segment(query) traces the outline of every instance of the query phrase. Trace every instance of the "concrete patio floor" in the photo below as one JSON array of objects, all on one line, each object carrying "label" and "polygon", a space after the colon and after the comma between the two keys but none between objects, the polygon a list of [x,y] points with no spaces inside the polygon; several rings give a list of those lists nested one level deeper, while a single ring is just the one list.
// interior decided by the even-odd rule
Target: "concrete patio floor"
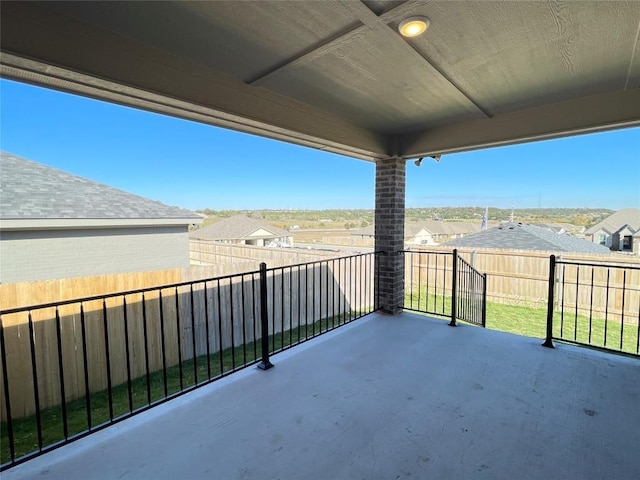
[{"label": "concrete patio floor", "polygon": [[3,473],[2,479],[399,479],[640,479],[640,360],[560,344],[555,350],[540,347],[541,341],[464,325],[452,329],[445,321],[406,313],[394,317],[374,314],[271,358],[276,367],[265,372],[250,368]]}]

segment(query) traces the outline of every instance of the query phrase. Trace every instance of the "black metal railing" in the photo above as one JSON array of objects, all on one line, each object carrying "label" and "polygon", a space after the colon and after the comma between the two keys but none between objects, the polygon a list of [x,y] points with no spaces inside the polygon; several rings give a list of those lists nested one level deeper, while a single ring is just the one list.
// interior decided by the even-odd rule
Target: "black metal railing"
[{"label": "black metal railing", "polygon": [[482,326],[486,326],[486,275],[475,270],[469,263],[459,256],[455,249],[451,252],[416,250],[404,251],[405,261],[405,300],[403,309],[450,318],[450,325],[455,326],[457,321],[460,320]]},{"label": "black metal railing", "polygon": [[640,267],[631,265],[601,264],[559,260],[552,254],[550,260],[546,335],[544,346],[553,347],[553,340],[587,346],[636,356],[640,355]]},{"label": "black metal railing", "polygon": [[0,311],[0,339],[2,422],[0,453],[3,470],[96,431],[253,364],[265,369],[271,368],[270,354],[284,350],[377,310],[379,302],[374,298],[375,252],[269,269],[263,263],[258,271],[206,279]]},{"label": "black metal railing", "polygon": [[266,294],[262,298],[262,321],[268,321],[268,331],[270,335],[267,345],[263,343],[260,368],[270,368],[269,354],[282,351],[378,310],[379,304],[374,286],[378,262],[375,261],[379,253],[366,253],[267,269],[265,264],[261,273]]},{"label": "black metal railing", "polygon": [[405,261],[405,296],[404,309],[441,316],[451,317],[451,310],[453,258],[451,252],[411,251],[404,251]]},{"label": "black metal railing", "polygon": [[452,321],[454,325],[457,318],[458,319],[484,327],[486,326],[486,309],[487,287],[486,274],[483,274],[474,269],[469,263],[458,255],[457,250],[453,250],[453,275],[454,275],[452,291],[454,299],[451,304],[456,308],[452,313]]}]

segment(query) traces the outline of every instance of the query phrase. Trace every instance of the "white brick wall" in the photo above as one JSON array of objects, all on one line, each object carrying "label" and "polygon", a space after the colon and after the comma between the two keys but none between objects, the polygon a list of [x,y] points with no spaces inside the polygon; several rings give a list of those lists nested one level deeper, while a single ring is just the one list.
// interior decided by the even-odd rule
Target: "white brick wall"
[{"label": "white brick wall", "polygon": [[187,226],[167,226],[165,227],[131,228],[115,228],[71,230],[19,231],[4,231],[0,233],[0,282],[4,283],[129,272],[189,267],[189,250]]}]

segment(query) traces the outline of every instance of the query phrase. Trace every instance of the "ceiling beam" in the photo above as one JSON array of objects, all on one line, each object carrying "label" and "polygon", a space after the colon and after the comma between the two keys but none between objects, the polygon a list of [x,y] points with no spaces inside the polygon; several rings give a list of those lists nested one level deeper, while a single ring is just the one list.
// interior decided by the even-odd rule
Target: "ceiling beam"
[{"label": "ceiling beam", "polygon": [[317,59],[339,47],[343,46],[364,34],[367,30],[362,24],[357,23],[327,39],[324,39],[317,44],[305,50],[295,57],[286,61],[253,79],[246,81],[247,84],[255,87],[259,87],[274,77],[282,74],[295,68],[303,66]]},{"label": "ceiling beam", "polygon": [[628,69],[625,85],[625,89],[640,88],[640,19],[639,19],[634,43]]},{"label": "ceiling beam", "polygon": [[0,73],[3,77],[156,112],[272,138],[368,160],[387,157],[388,137],[350,123],[316,108],[265,90],[260,91],[204,66],[170,54],[29,3],[8,3],[2,7]]},{"label": "ceiling beam", "polygon": [[[411,42],[403,38],[400,33],[390,28],[387,24],[401,19],[405,16],[401,16],[397,15],[391,18],[384,18],[384,15],[379,17],[361,2],[347,2],[346,6],[366,25],[372,29],[376,29],[381,35],[384,35],[389,42],[394,42],[402,46],[410,57],[411,55],[415,62],[423,64],[431,73],[441,77],[454,88],[457,93],[462,96],[461,103],[465,104],[469,110],[475,113],[480,113],[486,117],[492,116],[472,98],[455,82],[432,62],[426,55],[417,50]],[[394,9],[389,12],[394,12],[398,9]]]},{"label": "ceiling beam", "polygon": [[437,127],[423,132],[403,135],[400,139],[400,156],[406,159],[429,155],[444,154],[549,139],[635,126],[640,126],[640,89],[631,89],[600,94],[498,115],[488,119],[475,120]]},{"label": "ceiling beam", "polygon": [[[336,49],[343,47],[371,30],[370,25],[363,23],[348,28],[344,31],[340,32],[333,36],[302,52],[297,56],[256,78],[250,80],[245,83],[257,87],[262,85],[274,77],[282,74],[294,68],[301,67],[316,60],[321,57],[330,53]],[[427,0],[410,0],[384,13],[379,17],[369,10],[363,3],[357,2],[346,2],[346,6],[349,7],[354,3],[366,10],[380,22],[386,24],[400,19],[413,12],[417,8],[426,3]]]}]

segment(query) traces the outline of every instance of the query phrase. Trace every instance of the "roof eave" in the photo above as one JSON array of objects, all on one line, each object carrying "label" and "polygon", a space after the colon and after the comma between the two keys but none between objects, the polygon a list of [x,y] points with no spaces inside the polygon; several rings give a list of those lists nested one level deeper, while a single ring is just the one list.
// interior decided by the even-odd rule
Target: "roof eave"
[{"label": "roof eave", "polygon": [[204,219],[196,217],[185,217],[181,218],[155,218],[127,219],[111,218],[107,219],[97,218],[93,219],[89,218],[79,219],[59,219],[55,218],[47,219],[31,219],[27,218],[17,219],[4,219],[0,220],[0,230],[44,230],[67,229],[121,228],[144,227],[169,226],[187,226],[193,224],[201,224]]}]

